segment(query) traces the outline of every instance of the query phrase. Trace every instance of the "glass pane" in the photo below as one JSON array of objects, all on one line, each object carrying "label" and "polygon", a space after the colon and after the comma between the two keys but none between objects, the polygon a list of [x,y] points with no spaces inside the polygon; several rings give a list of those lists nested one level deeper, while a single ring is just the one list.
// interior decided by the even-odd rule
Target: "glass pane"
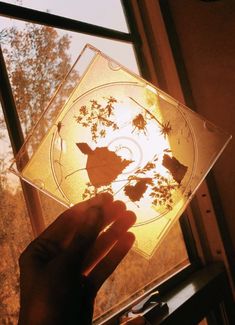
[{"label": "glass pane", "polygon": [[[124,43],[112,41],[90,36],[73,33],[64,33],[63,31],[37,25],[27,24],[12,20],[0,18],[0,35],[4,44],[5,56],[19,114],[25,134],[27,134],[34,126],[37,120],[49,101],[52,94],[71,66],[83,46],[87,43],[93,44],[124,65],[129,67],[133,71],[138,73],[138,70],[133,51],[132,46]],[[103,288],[97,300],[96,313],[97,317],[115,305],[121,300],[125,303],[125,300],[131,295],[135,295],[136,290],[143,286],[147,290],[152,285],[173,273],[181,269],[188,264],[188,258],[181,231],[177,223],[170,233],[171,239],[166,239],[155,253],[150,261],[146,260],[138,254],[131,252],[123,264],[107,283]],[[47,225],[52,222],[64,207],[42,194],[42,201],[44,212],[44,216]],[[117,291],[112,297],[109,302],[110,288],[112,288],[114,277]],[[129,280],[131,281],[130,291],[125,292],[125,288]],[[47,126],[45,122],[43,127],[37,136],[40,138],[44,130]],[[56,61],[55,57],[60,50],[60,62]],[[45,40],[51,38],[53,42],[44,43]],[[32,41],[38,36],[36,46]],[[144,268],[148,270],[148,276],[143,272]],[[18,73],[17,68],[25,68]],[[62,46],[52,46],[52,44],[58,45],[59,41]],[[16,29],[8,31],[14,25]],[[16,34],[20,32],[24,34]]]},{"label": "glass pane", "polygon": [[130,69],[138,73],[137,63],[134,57],[134,53],[132,45],[124,43],[76,33],[66,33],[61,30],[34,24],[29,24],[15,20],[12,20],[0,17],[0,39],[4,52],[5,59],[8,67],[8,71],[11,80],[16,102],[24,133],[26,135],[36,122],[47,105],[56,89],[72,65],[86,43],[90,43],[105,51],[112,56],[118,61],[130,67]]},{"label": "glass pane", "polygon": [[121,31],[124,32],[128,32],[127,24],[126,23],[125,18],[120,0],[101,0],[97,1],[91,0],[72,0],[66,1],[66,6],[64,0],[56,0],[58,1],[50,0],[24,0],[19,3],[19,2],[12,0],[7,0],[3,2],[21,5],[24,7],[46,12],[57,15],[100,26]]},{"label": "glass pane", "polygon": [[19,179],[7,171],[9,163],[12,158],[12,153],[10,149],[10,144],[7,136],[6,127],[3,118],[2,111],[0,106],[0,173],[0,227],[0,249],[1,253],[0,274],[0,324],[10,324],[15,325],[17,324],[19,304],[19,284],[18,275],[19,277],[18,261],[19,255],[32,239],[32,233],[31,226],[29,222],[22,192],[20,185]]}]

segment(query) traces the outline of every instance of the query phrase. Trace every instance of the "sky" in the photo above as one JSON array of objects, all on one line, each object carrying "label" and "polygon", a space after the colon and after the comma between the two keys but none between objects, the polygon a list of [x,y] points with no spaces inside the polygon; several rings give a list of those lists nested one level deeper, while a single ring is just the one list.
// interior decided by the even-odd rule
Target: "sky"
[{"label": "sky", "polygon": [[20,1],[20,3],[14,0],[4,0],[4,2],[14,4],[18,3],[18,4],[22,3],[24,7],[30,8],[43,11],[47,11],[53,14],[59,15],[70,18],[86,22],[95,24],[125,32],[129,32],[126,24],[125,19],[120,0],[66,0],[68,1],[62,0],[24,0]]},{"label": "sky", "polygon": [[[124,32],[128,32],[128,30],[120,0],[65,0],[21,0],[20,2],[26,7],[44,11],[49,11],[50,13],[68,17],[90,23],[117,30]],[[132,71],[138,73],[138,70],[132,45],[123,42],[119,42],[77,33],[67,32],[72,37],[71,46],[71,54],[73,62],[77,57],[86,43],[89,43],[102,51],[114,59],[127,67]],[[0,17],[0,29],[11,25],[22,26],[21,22]],[[7,0],[4,2],[16,4],[17,0]]]}]

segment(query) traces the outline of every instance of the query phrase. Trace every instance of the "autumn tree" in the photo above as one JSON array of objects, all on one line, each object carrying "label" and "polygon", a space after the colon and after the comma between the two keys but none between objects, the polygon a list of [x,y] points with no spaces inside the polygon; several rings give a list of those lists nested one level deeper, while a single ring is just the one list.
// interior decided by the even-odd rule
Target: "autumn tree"
[{"label": "autumn tree", "polygon": [[0,248],[1,254],[0,277],[0,324],[13,325],[17,324],[19,301],[19,279],[18,261],[19,255],[32,238],[32,234],[29,228],[29,221],[26,220],[26,211],[23,203],[22,192],[18,186],[15,192],[4,186],[0,193],[0,198],[1,202],[0,209]]},{"label": "autumn tree", "polygon": [[[52,27],[37,25],[26,23],[24,29],[17,29],[15,26],[9,29],[4,33],[8,40],[7,44],[4,48],[4,54],[16,104],[23,129],[26,135],[38,120],[58,86],[61,82],[71,67],[71,59],[68,53],[70,45],[70,38],[67,34],[61,35]],[[63,95],[68,95],[78,77],[77,72],[73,72],[64,90]],[[62,101],[61,97],[58,105]]]}]

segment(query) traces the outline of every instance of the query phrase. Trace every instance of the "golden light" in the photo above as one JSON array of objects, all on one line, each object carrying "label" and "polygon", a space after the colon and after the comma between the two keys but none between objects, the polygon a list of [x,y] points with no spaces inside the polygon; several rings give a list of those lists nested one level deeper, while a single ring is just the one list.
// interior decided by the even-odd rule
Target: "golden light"
[{"label": "golden light", "polygon": [[[28,138],[11,168],[25,180],[65,205],[70,206],[103,191],[107,191],[126,203],[128,209],[133,210],[137,216],[137,223],[131,230],[137,235],[134,249],[144,256],[150,258],[162,239],[174,222],[178,219],[196,190],[229,140],[229,136],[206,120],[148,82],[117,63],[88,44],[72,69],[78,69],[81,79],[77,80],[71,93],[65,95],[66,83],[71,82],[71,72],[62,84],[39,122]],[[38,140],[38,134],[50,124],[43,138]],[[56,117],[52,119],[54,112]]]}]

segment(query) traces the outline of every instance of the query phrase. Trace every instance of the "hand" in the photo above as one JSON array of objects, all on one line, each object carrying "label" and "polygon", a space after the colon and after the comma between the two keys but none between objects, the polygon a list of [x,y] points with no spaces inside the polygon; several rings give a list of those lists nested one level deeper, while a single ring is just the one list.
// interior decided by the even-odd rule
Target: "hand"
[{"label": "hand", "polygon": [[20,297],[21,303],[19,321],[19,325],[84,325],[92,323],[93,307],[95,297],[99,289],[130,249],[134,241],[134,235],[127,231],[134,223],[136,218],[134,213],[126,210],[125,204],[120,201],[114,201],[111,195],[104,193],[74,206],[63,213],[36,239],[25,249],[20,258]]}]

